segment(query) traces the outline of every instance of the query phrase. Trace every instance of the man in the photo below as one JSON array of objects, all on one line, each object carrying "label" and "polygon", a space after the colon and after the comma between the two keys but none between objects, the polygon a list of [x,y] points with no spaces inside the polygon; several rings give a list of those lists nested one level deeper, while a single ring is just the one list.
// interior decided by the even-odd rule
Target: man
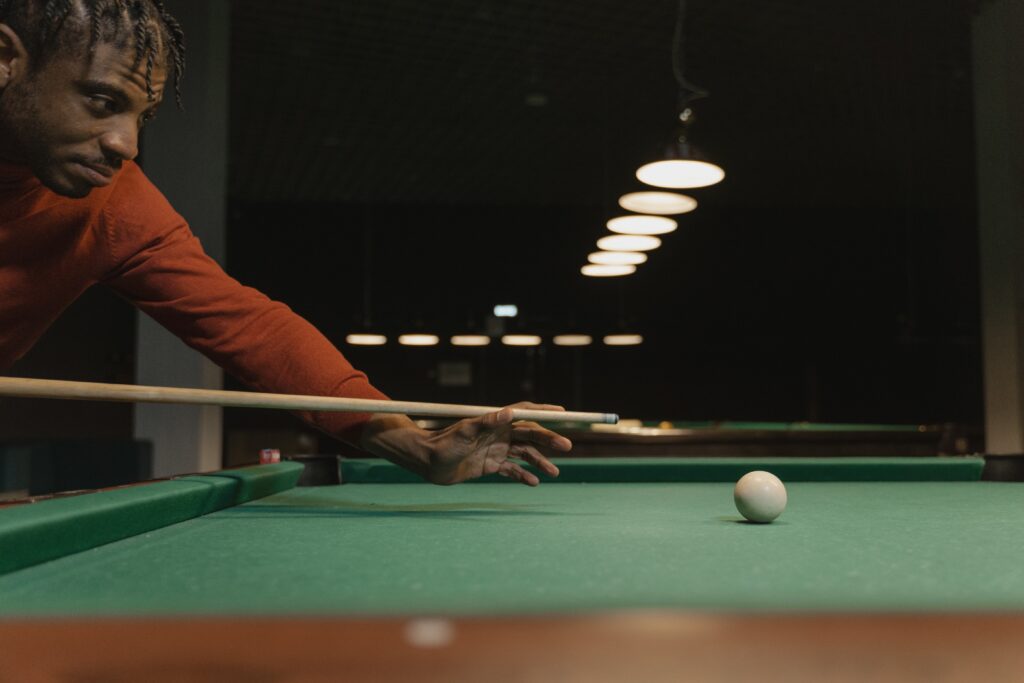
[{"label": "man", "polygon": [[[231,279],[204,252],[184,221],[135,164],[141,127],[155,116],[169,79],[177,86],[184,68],[183,31],[158,0],[0,0],[0,371],[6,370],[23,355],[67,305],[94,283],[109,286],[236,377],[260,391],[372,398],[385,398],[318,331],[286,307]],[[509,458],[523,459],[553,477],[559,472],[547,456],[572,448],[568,440],[534,423],[512,423],[510,407],[433,433],[418,428],[406,416],[304,412],[303,419],[329,433],[412,470],[429,481],[445,485],[495,472],[529,485],[539,484],[537,477]],[[522,403],[514,406],[556,410],[560,407]]]}]

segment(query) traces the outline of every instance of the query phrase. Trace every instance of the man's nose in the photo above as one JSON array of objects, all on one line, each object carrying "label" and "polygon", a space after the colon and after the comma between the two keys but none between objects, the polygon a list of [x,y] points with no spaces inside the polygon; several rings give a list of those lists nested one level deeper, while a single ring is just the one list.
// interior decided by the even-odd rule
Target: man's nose
[{"label": "man's nose", "polygon": [[117,123],[106,130],[100,139],[100,144],[105,156],[111,159],[115,158],[119,161],[132,160],[138,155],[138,127],[134,121],[124,121]]}]

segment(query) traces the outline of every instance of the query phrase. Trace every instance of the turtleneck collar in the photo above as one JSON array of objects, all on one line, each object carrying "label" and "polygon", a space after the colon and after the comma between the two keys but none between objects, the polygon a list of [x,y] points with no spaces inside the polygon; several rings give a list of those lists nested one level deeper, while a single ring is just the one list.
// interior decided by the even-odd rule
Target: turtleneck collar
[{"label": "turtleneck collar", "polygon": [[40,182],[35,177],[31,169],[26,165],[0,159],[0,184],[8,186]]}]

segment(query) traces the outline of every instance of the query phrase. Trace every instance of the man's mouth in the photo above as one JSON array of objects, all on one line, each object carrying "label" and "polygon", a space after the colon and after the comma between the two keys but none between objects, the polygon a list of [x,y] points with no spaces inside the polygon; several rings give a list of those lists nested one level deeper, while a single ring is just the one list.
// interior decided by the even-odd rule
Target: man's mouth
[{"label": "man's mouth", "polygon": [[115,174],[114,170],[106,166],[100,165],[96,165],[77,161],[72,163],[80,173],[88,182],[96,187],[102,187],[110,184]]}]

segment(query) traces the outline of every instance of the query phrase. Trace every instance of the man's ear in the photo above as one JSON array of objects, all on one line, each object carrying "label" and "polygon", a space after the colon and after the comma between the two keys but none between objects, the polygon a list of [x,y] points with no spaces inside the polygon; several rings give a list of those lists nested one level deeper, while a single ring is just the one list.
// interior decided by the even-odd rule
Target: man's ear
[{"label": "man's ear", "polygon": [[0,90],[4,89],[14,80],[20,77],[27,71],[28,63],[28,56],[23,43],[15,32],[6,24],[0,23]]}]

